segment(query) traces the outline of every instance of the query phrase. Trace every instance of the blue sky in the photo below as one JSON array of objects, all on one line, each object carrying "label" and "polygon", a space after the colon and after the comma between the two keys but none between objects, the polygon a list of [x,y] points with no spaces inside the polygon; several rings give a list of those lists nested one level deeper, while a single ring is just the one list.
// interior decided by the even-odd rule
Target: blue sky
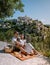
[{"label": "blue sky", "polygon": [[20,11],[16,11],[13,16],[12,18],[16,18],[20,16],[25,16],[25,15],[34,19],[36,19],[40,20],[45,24],[50,24],[50,0],[22,0],[22,1],[24,4],[24,12],[22,14]]}]

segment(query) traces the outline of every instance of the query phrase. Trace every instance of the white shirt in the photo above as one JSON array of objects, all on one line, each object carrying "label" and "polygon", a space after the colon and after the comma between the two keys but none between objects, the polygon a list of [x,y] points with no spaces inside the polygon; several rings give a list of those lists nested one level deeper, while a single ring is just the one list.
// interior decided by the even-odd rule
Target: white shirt
[{"label": "white shirt", "polygon": [[18,38],[14,37],[12,39],[12,44],[15,45],[15,42],[18,40],[16,39]]},{"label": "white shirt", "polygon": [[20,39],[20,43],[21,45],[25,45],[26,41],[27,40]]}]

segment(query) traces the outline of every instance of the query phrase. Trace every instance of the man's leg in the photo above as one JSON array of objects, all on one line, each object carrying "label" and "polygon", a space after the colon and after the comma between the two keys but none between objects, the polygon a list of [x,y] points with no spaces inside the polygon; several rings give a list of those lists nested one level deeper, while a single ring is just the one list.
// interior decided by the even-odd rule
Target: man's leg
[{"label": "man's leg", "polygon": [[19,46],[18,44],[16,47],[19,48],[22,54],[27,55],[27,53],[24,49],[24,48]]}]

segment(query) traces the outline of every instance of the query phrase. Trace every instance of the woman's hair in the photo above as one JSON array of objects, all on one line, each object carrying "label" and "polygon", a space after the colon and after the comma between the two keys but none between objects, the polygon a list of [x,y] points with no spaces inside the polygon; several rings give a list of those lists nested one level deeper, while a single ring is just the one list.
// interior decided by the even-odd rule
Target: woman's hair
[{"label": "woman's hair", "polygon": [[24,34],[23,33],[19,34],[24,36]]},{"label": "woman's hair", "polygon": [[14,32],[15,35],[16,33],[19,34],[19,32],[15,31]]}]

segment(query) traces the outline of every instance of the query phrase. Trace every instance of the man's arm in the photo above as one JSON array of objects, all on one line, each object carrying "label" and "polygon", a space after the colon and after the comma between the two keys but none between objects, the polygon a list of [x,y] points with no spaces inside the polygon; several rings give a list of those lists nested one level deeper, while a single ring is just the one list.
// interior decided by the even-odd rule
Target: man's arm
[{"label": "man's arm", "polygon": [[22,47],[23,46],[19,43],[21,42],[15,41],[15,45]]}]

